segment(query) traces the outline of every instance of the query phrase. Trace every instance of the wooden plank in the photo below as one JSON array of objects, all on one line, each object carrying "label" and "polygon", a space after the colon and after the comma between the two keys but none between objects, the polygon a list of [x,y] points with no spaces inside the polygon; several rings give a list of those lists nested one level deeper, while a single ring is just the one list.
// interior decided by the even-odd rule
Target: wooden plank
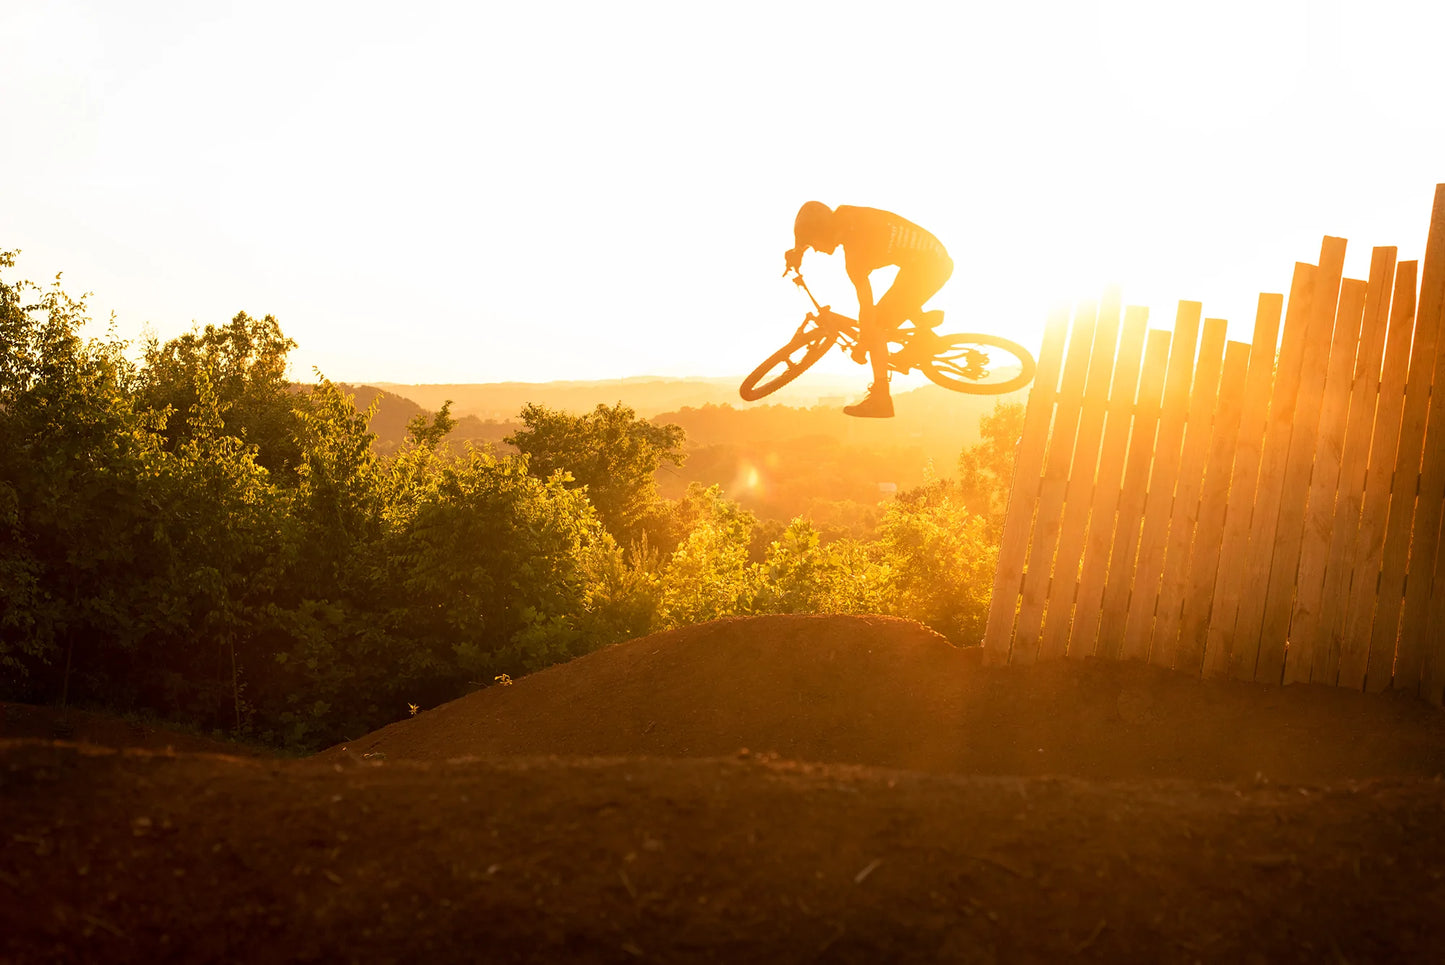
[{"label": "wooden plank", "polygon": [[1303,357],[1310,319],[1310,304],[1317,268],[1297,262],[1287,303],[1280,351],[1265,430],[1247,546],[1241,559],[1240,590],[1235,617],[1228,644],[1230,677],[1253,681],[1259,652],[1259,636],[1265,604],[1265,594],[1275,542],[1285,466],[1288,457],[1290,433],[1298,397]]},{"label": "wooden plank", "polygon": [[[1376,247],[1373,252],[1358,353],[1348,411],[1333,518],[1330,524],[1329,546],[1315,632],[1315,661],[1310,681],[1334,686],[1338,682],[1345,609],[1366,484],[1371,432],[1375,419],[1390,305],[1390,292],[1395,276],[1396,248]],[[1301,635],[1308,633],[1308,627],[1297,623]]]},{"label": "wooden plank", "polygon": [[1117,659],[1122,651],[1124,624],[1127,615],[1154,447],[1168,365],[1171,335],[1167,331],[1153,330],[1148,335],[1140,388],[1132,425],[1125,470],[1108,560],[1108,573],[1101,602],[1097,652],[1100,657]]},{"label": "wooden plank", "polygon": [[1059,534],[1058,547],[1040,640],[1039,659],[1064,657],[1068,644],[1068,631],[1078,580],[1087,522],[1093,500],[1095,479],[1116,356],[1121,306],[1118,288],[1106,292],[1100,306],[1072,464],[1069,471],[1068,489]]},{"label": "wooden plank", "polygon": [[[1393,684],[1396,689],[1417,690],[1423,683],[1426,655],[1435,653],[1438,644],[1427,645],[1428,613],[1434,582],[1442,516],[1445,507],[1445,339],[1437,339],[1432,394],[1424,446],[1417,507],[1410,549],[1410,559]],[[1433,327],[1438,333],[1445,324],[1445,183],[1438,185],[1422,271],[1416,327]]]},{"label": "wooden plank", "polygon": [[[1073,618],[1069,621],[1067,655],[1072,656],[1092,656],[1098,643],[1099,621],[1110,558],[1127,452],[1142,364],[1148,317],[1147,308],[1132,306],[1127,309],[1109,401],[1093,502],[1090,512]],[[1168,345],[1166,339],[1149,343],[1159,355],[1156,364],[1161,376],[1166,364]],[[1157,405],[1157,392],[1153,404]]]},{"label": "wooden plank", "polygon": [[1239,436],[1251,347],[1248,343],[1229,341],[1226,348],[1216,410],[1200,496],[1200,506],[1184,589],[1184,603],[1181,611],[1173,667],[1191,675],[1202,673],[1212,592],[1214,588],[1222,549],[1231,480]]},{"label": "wooden plank", "polygon": [[[1349,597],[1345,605],[1338,686],[1363,689],[1369,664],[1370,644],[1387,534],[1392,482],[1405,404],[1405,392],[1414,331],[1417,261],[1400,262],[1397,268],[1384,359],[1371,442],[1359,528],[1356,538]],[[1387,685],[1390,663],[1383,662],[1383,671]]]},{"label": "wooden plank", "polygon": [[[1432,703],[1438,706],[1445,702],[1445,531],[1440,536],[1442,543],[1438,552],[1434,581],[1429,602],[1429,615],[1424,637],[1422,694]],[[1441,279],[1441,256],[1445,254],[1445,183],[1437,186],[1428,241],[1426,273],[1421,288],[1421,311],[1433,315],[1436,330],[1445,329],[1445,279]],[[1445,387],[1445,379],[1438,364],[1434,383],[1438,391]]]},{"label": "wooden plank", "polygon": [[1029,665],[1037,659],[1039,639],[1066,494],[1072,457],[1091,357],[1097,318],[1097,305],[1088,302],[1076,310],[1060,388],[1044,474],[1040,484],[1031,543],[1023,579],[1017,623],[1010,658],[1010,664]]},{"label": "wooden plank", "polygon": [[[1313,675],[1321,599],[1336,508],[1336,498],[1343,458],[1344,439],[1368,284],[1362,280],[1346,279],[1341,283],[1320,406],[1315,448],[1310,472],[1299,547],[1299,558],[1285,656],[1284,683],[1307,682]],[[1321,655],[1328,648],[1320,646]]]},{"label": "wooden plank", "polygon": [[1010,647],[1042,466],[1055,402],[1069,319],[1068,310],[1061,309],[1050,313],[1037,361],[1036,372],[1026,408],[1023,430],[1018,446],[1008,508],[1006,512],[983,646],[985,662],[992,664],[1006,663]]},{"label": "wooden plank", "polygon": [[1229,674],[1233,631],[1243,587],[1244,561],[1247,551],[1275,369],[1277,346],[1284,298],[1281,294],[1265,293],[1259,296],[1242,408],[1219,553],[1220,562],[1206,614],[1203,600],[1196,596],[1195,610],[1185,613],[1186,632],[1197,633],[1186,628],[1207,619],[1204,676],[1214,678]]},{"label": "wooden plank", "polygon": [[[1445,703],[1445,655],[1441,651],[1445,637],[1445,588],[1441,584],[1445,577],[1445,551],[1437,559],[1435,578],[1436,582],[1429,601],[1429,613],[1425,640],[1426,644],[1424,674],[1421,693],[1431,703],[1438,707]],[[1445,540],[1444,532],[1441,539]]]},{"label": "wooden plank", "polygon": [[[1371,625],[1366,689],[1375,693],[1389,687],[1395,670],[1400,616],[1403,609],[1406,578],[1425,433],[1441,325],[1438,313],[1427,311],[1423,271],[1395,465],[1375,613]],[[1402,687],[1415,688],[1419,683],[1417,678],[1402,682]],[[1440,212],[1442,191],[1437,187],[1435,211]],[[1440,233],[1431,230],[1432,239]]]},{"label": "wooden plank", "polygon": [[1198,302],[1180,301],[1178,308],[1152,469],[1149,480],[1137,567],[1126,617],[1122,656],[1127,659],[1147,660],[1156,604],[1163,572],[1164,552],[1172,510],[1193,373],[1202,307]]},{"label": "wooden plank", "polygon": [[1319,424],[1339,296],[1346,245],[1345,239],[1326,238],[1322,247],[1320,263],[1311,300],[1312,315],[1303,358],[1299,397],[1293,421],[1280,507],[1260,635],[1255,681],[1277,684],[1282,679],[1289,626]]},{"label": "wooden plank", "polygon": [[1148,659],[1152,664],[1172,668],[1176,658],[1185,585],[1198,516],[1215,409],[1217,405],[1227,325],[1224,319],[1207,319],[1204,324],[1197,366],[1192,389],[1171,517],[1165,544],[1161,583]]}]

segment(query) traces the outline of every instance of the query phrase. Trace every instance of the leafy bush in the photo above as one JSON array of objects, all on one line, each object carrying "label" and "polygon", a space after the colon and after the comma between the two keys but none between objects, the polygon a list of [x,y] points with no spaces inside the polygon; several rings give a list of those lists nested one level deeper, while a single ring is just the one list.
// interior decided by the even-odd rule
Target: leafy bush
[{"label": "leafy bush", "polygon": [[[626,638],[724,616],[757,613],[892,613],[920,620],[964,645],[981,638],[1021,409],[1001,407],[983,421],[985,442],[960,457],[961,481],[936,481],[887,503],[872,538],[831,538],[809,519],[760,522],[713,487],[694,484],[677,503],[658,498],[653,477],[666,464],[682,463],[682,429],[648,424],[621,404],[578,416],[529,405],[511,441],[521,455],[446,449],[441,442],[455,423],[448,410],[411,420],[408,443],[379,458],[366,411],[326,378],[301,391],[284,380],[291,343],[275,319],[246,316],[144,347],[138,362],[116,338],[84,339],[85,299],[0,278],[0,695],[5,699],[75,702],[153,714],[305,748],[356,736],[408,712]],[[0,253],[0,270],[14,267],[14,253]]]}]

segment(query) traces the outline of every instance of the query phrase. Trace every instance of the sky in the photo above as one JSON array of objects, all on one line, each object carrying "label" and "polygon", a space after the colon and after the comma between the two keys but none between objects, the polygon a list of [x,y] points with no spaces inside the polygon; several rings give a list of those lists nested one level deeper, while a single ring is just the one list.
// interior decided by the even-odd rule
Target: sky
[{"label": "sky", "polygon": [[[1036,350],[1050,307],[1096,298],[1111,284],[1169,328],[1179,299],[1196,300],[1247,341],[1259,292],[1287,291],[1294,261],[1315,261],[1323,235],[1349,238],[1346,275],[1365,278],[1372,245],[1397,245],[1401,259],[1422,257],[1435,183],[1445,181],[1445,106],[1438,66],[1445,3],[1396,0],[1068,0],[1064,2],[560,2],[411,2],[0,0],[0,248],[23,252],[8,274],[90,293],[96,333],[167,338],[238,313],[273,314],[294,341],[293,378],[366,382],[475,382],[744,374],[787,339],[809,304],[781,275],[794,212],[804,200],[888,208],[932,230],[954,255],[955,275],[930,304],[947,312],[944,330],[1002,333]],[[819,298],[852,315],[857,303],[838,256],[808,253],[802,269]],[[867,373],[835,352],[819,373]]]}]

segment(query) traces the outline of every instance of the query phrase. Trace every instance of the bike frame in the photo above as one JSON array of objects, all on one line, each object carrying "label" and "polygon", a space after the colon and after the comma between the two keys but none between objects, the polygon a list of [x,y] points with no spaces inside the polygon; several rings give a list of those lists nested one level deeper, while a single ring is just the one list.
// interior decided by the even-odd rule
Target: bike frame
[{"label": "bike frame", "polygon": [[[830,306],[821,305],[812,294],[800,272],[794,271],[792,281],[806,293],[816,312],[808,314],[796,334],[801,334],[812,320],[821,328],[836,334],[838,347],[849,354],[861,341],[861,327],[857,320],[832,311]],[[937,334],[930,329],[913,326],[908,328],[898,327],[889,332],[886,341],[902,346],[896,351],[889,350],[889,369],[906,375],[919,365],[913,359],[931,356],[933,352],[931,345],[939,340]]]}]

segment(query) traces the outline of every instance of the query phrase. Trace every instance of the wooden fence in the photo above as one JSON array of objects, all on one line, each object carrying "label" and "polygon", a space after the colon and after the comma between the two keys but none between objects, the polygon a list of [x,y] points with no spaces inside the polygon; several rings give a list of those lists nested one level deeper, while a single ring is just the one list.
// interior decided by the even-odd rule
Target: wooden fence
[{"label": "wooden fence", "polygon": [[1147,311],[1121,307],[1118,292],[1050,318],[1025,416],[984,644],[989,662],[1021,664],[1062,656],[1136,659],[1194,674],[1278,683],[1312,682],[1356,688],[1417,690],[1438,704],[1445,688],[1445,551],[1440,548],[1445,472],[1445,189],[1436,188],[1422,273],[1414,261],[1396,262],[1396,248],[1374,248],[1368,280],[1342,278],[1346,241],[1325,237],[1317,264],[1296,264],[1288,297],[1260,295],[1252,344],[1227,340],[1225,320],[1203,319],[1200,303],[1181,301],[1172,331],[1147,330]]}]

